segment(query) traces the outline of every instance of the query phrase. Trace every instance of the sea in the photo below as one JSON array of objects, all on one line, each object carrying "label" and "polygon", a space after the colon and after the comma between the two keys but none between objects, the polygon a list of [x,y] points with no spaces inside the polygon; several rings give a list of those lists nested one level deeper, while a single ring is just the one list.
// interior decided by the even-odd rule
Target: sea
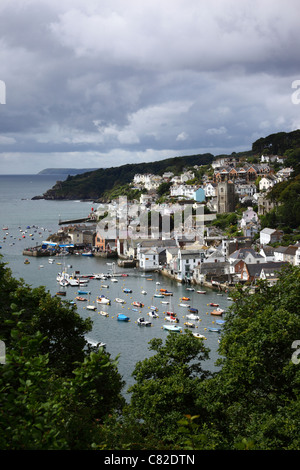
[{"label": "sea", "polygon": [[[125,383],[124,394],[128,398],[127,389],[135,383],[132,373],[137,363],[154,354],[149,349],[149,341],[153,338],[165,339],[168,334],[184,334],[186,316],[189,312],[181,303],[187,304],[197,309],[200,320],[195,322],[195,327],[192,331],[206,336],[205,345],[210,349],[210,358],[203,363],[203,368],[212,371],[219,370],[216,361],[220,356],[218,350],[220,337],[222,333],[222,325],[216,324],[217,317],[210,315],[213,308],[208,304],[215,303],[225,310],[232,304],[227,294],[194,285],[195,291],[187,290],[187,285],[181,284],[158,273],[144,273],[135,268],[122,268],[117,266],[117,260],[77,255],[66,256],[64,260],[56,258],[51,264],[48,257],[27,257],[30,263],[26,264],[23,249],[39,245],[60,228],[59,221],[87,217],[95,203],[77,200],[67,201],[53,201],[31,198],[41,195],[53,186],[57,180],[63,180],[66,176],[38,174],[34,175],[0,175],[0,254],[3,260],[11,270],[14,277],[23,279],[31,287],[43,286],[54,296],[60,289],[56,276],[66,267],[70,274],[78,270],[83,277],[95,274],[116,274],[117,283],[108,279],[102,282],[97,279],[89,279],[87,284],[83,289],[91,294],[84,294],[88,301],[77,301],[78,287],[66,287],[66,296],[60,299],[76,301],[78,313],[84,318],[91,317],[94,326],[86,339],[93,344],[104,343],[113,360],[118,356],[118,369]],[[167,311],[175,311],[182,329],[182,333],[171,333],[163,329]],[[96,303],[96,297],[105,294],[111,301],[111,305],[107,306]],[[173,296],[162,298],[154,297],[162,289],[172,292]],[[139,326],[136,321],[140,317],[152,322],[150,327]],[[153,319],[148,316],[151,306],[157,307],[158,318]],[[117,321],[117,313],[125,314],[130,318],[129,322]],[[136,308],[131,304],[136,301],[144,303],[144,307]],[[96,311],[86,309],[87,303],[96,305]],[[116,302],[115,298],[122,298],[127,303],[121,304]],[[103,316],[98,312],[106,310],[109,316]],[[132,293],[123,293],[124,288],[131,289]],[[199,294],[196,290],[205,290],[207,294]],[[210,331],[211,327],[220,329],[220,332]],[[188,297],[189,301],[183,301],[181,297]]]}]

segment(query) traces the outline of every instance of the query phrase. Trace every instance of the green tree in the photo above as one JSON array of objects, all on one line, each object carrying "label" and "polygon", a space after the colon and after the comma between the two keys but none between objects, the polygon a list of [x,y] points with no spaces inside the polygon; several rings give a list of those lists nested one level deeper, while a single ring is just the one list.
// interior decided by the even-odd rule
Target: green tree
[{"label": "green tree", "polygon": [[99,437],[99,427],[110,413],[120,413],[124,404],[124,399],[121,393],[124,384],[117,369],[117,364],[104,349],[89,348],[83,336],[86,330],[84,322],[80,322],[74,309],[50,297],[42,288],[33,289],[14,279],[4,263],[0,263],[1,289],[0,313],[1,323],[0,339],[5,343],[6,351],[5,363],[0,365],[0,450],[13,450],[90,449]]},{"label": "green tree", "polygon": [[271,287],[264,282],[259,283],[257,291],[253,296],[242,289],[235,291],[235,304],[227,315],[219,351],[222,358],[219,362],[220,370],[215,376],[204,383],[198,401],[201,408],[206,407],[210,417],[211,431],[215,428],[222,438],[219,444],[224,448],[235,448],[251,443],[251,448],[262,449],[295,449],[300,447],[299,422],[296,417],[299,409],[300,366],[292,362],[292,343],[300,338],[300,320],[299,313],[300,291],[300,269],[290,266],[281,273],[277,284]]},{"label": "green tree", "polygon": [[26,330],[29,335],[40,332],[45,339],[41,346],[41,354],[49,354],[49,360],[50,366],[56,369],[57,373],[67,374],[71,374],[76,361],[83,361],[87,350],[91,349],[85,339],[85,335],[92,329],[92,323],[90,319],[82,319],[78,313],[76,307],[65,301],[57,297],[51,297],[50,293],[42,286],[33,289],[22,280],[16,280],[11,274],[10,269],[6,267],[5,263],[0,262],[0,283],[1,287],[0,306],[0,321],[2,326],[1,333],[1,338],[9,347],[12,342],[10,331],[11,327],[9,321],[12,317],[12,304],[15,311],[22,311],[22,321]]},{"label": "green tree", "polygon": [[176,442],[177,434],[177,423],[185,413],[193,412],[200,383],[210,374],[203,369],[201,362],[208,358],[208,349],[204,346],[203,341],[195,338],[188,330],[185,334],[169,334],[164,342],[160,339],[151,339],[149,350],[156,352],[153,356],[137,363],[133,375],[136,381],[129,391],[132,395],[130,404],[131,412],[137,419],[142,420],[147,433],[167,442]]}]

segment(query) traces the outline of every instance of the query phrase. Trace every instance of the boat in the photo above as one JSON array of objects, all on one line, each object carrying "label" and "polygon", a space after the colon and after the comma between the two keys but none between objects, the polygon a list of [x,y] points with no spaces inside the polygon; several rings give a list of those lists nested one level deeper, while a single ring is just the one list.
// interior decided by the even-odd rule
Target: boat
[{"label": "boat", "polygon": [[184,307],[190,308],[189,307],[191,306],[188,304],[180,303],[179,306]]},{"label": "boat", "polygon": [[69,280],[69,285],[72,286],[81,286],[79,285],[83,286],[87,284],[83,284],[79,282],[81,281],[78,279],[74,279],[76,278],[69,277],[68,282]]},{"label": "boat", "polygon": [[218,324],[224,324],[225,322],[225,320],[222,320],[218,319],[214,321]]},{"label": "boat", "polygon": [[111,282],[117,283],[119,281],[115,278],[111,278]]},{"label": "boat", "polygon": [[119,303],[123,304],[126,303],[124,299],[118,298],[117,298],[114,300],[118,303]]},{"label": "boat", "polygon": [[222,330],[219,328],[208,327],[208,330],[212,332],[219,332]]},{"label": "boat", "polygon": [[140,302],[136,301],[135,300],[132,304],[133,306],[141,308],[144,307],[144,304]]},{"label": "boat", "polygon": [[206,294],[206,291],[198,290],[197,289],[197,293],[200,294]]},{"label": "boat", "polygon": [[176,317],[176,313],[175,312],[167,311],[166,314],[170,316]]},{"label": "boat", "polygon": [[186,290],[190,291],[194,291],[196,289],[189,287],[187,287]]},{"label": "boat", "polygon": [[85,297],[77,296],[74,298],[79,301],[87,301],[87,299]]},{"label": "boat", "polygon": [[190,311],[188,312],[194,313],[198,313],[198,309],[197,308],[193,308],[191,306],[188,310]]},{"label": "boat", "polygon": [[195,328],[195,324],[191,322],[185,322],[184,325],[190,328]]},{"label": "boat", "polygon": [[164,298],[164,295],[162,294],[154,294],[154,297],[159,298]]},{"label": "boat", "polygon": [[206,340],[207,338],[203,335],[199,333],[193,333],[193,335],[195,338],[202,339]]},{"label": "boat", "polygon": [[24,264],[30,264],[30,261],[27,259],[25,259],[24,262]]},{"label": "boat", "polygon": [[92,257],[93,255],[94,254],[90,251],[88,252],[82,252],[82,256]]},{"label": "boat", "polygon": [[100,315],[108,317],[109,316],[108,312],[104,311],[100,311],[99,313]]},{"label": "boat", "polygon": [[181,300],[185,301],[189,301],[191,299],[188,297],[182,297]]},{"label": "boat", "polygon": [[167,289],[163,288],[162,289],[161,287],[160,292],[167,292]]},{"label": "boat", "polygon": [[179,323],[179,319],[175,317],[171,316],[167,316],[166,318],[165,316],[165,321],[167,321],[173,323]]},{"label": "boat", "polygon": [[138,318],[137,322],[139,326],[150,326],[152,325],[150,321],[146,321],[143,317],[139,317],[141,318]]},{"label": "boat", "polygon": [[217,308],[215,309],[211,312],[211,315],[222,315],[224,312],[225,311],[219,308]]},{"label": "boat", "polygon": [[109,285],[101,285],[101,288],[109,288]]},{"label": "boat", "polygon": [[162,304],[168,305],[170,303],[167,301],[161,301]]},{"label": "boat", "polygon": [[103,304],[110,305],[111,303],[109,299],[103,295],[99,296],[101,297],[98,296],[96,300],[97,303]]},{"label": "boat", "polygon": [[210,305],[208,306],[219,307],[219,304],[215,303],[211,303],[207,305]]},{"label": "boat", "polygon": [[181,327],[177,325],[163,325],[163,329],[174,332],[181,332]]},{"label": "boat", "polygon": [[190,314],[186,315],[186,317],[187,318],[191,320],[200,320],[199,316],[194,314]]},{"label": "boat", "polygon": [[158,314],[153,310],[150,312],[148,312],[148,315],[152,318],[159,318]]},{"label": "boat", "polygon": [[65,287],[69,285],[69,280],[67,279],[61,279],[59,282],[59,284],[64,287]]},{"label": "boat", "polygon": [[118,314],[117,316],[117,320],[120,321],[126,321],[126,322],[130,320],[131,319],[127,316],[123,314]]},{"label": "boat", "polygon": [[160,285],[160,282],[156,282],[156,285]]},{"label": "boat", "polygon": [[144,289],[143,291],[142,289],[141,294],[146,295],[147,295],[147,293]]},{"label": "boat", "polygon": [[60,292],[56,292],[56,295],[62,296],[66,296],[66,292],[64,291],[58,291]]},{"label": "boat", "polygon": [[128,288],[124,288],[123,291],[125,293],[132,293],[132,290]]},{"label": "boat", "polygon": [[158,311],[158,308],[157,307],[152,305],[153,306],[148,307],[153,311]]},{"label": "boat", "polygon": [[80,295],[89,295],[92,293],[89,291],[79,290],[76,292]]},{"label": "boat", "polygon": [[53,264],[55,260],[51,258],[48,259],[49,264]]},{"label": "boat", "polygon": [[95,311],[97,308],[96,306],[90,304],[86,306],[86,309]]}]

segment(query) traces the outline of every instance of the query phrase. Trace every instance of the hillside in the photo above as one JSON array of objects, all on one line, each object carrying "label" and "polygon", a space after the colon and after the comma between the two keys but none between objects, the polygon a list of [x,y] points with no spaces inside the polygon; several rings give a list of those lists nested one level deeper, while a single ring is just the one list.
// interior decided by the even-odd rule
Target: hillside
[{"label": "hillside", "polygon": [[[116,167],[97,169],[74,175],[69,171],[66,181],[59,181],[50,189],[42,195],[33,197],[36,199],[40,198],[44,199],[67,200],[78,199],[100,201],[106,199],[106,195],[112,192],[118,192],[120,187],[126,185],[132,181],[135,174],[140,173],[144,174],[149,173],[161,175],[165,172],[170,171],[177,175],[182,172],[184,168],[196,165],[210,165],[216,157],[228,157],[231,155],[221,155],[215,156],[209,153],[202,154],[169,158],[164,160],[146,163],[128,164]],[[252,149],[241,153],[232,153],[237,157],[244,157],[259,156],[263,154],[284,155],[287,157],[287,164],[295,168],[299,166],[300,146],[300,130],[296,130],[289,133],[281,132],[260,138],[252,144]],[[295,176],[299,171],[295,171]]]},{"label": "hillside", "polygon": [[68,177],[65,181],[58,181],[54,186],[41,196],[35,196],[35,199],[39,198],[60,200],[61,199],[68,199],[97,200],[101,199],[106,191],[111,189],[131,182],[136,173],[153,173],[159,175],[166,171],[171,171],[175,174],[179,174],[185,167],[197,165],[206,165],[211,163],[215,157],[211,154],[207,154],[176,157],[154,162],[134,164],[128,164],[117,167],[106,168],[88,172]]}]

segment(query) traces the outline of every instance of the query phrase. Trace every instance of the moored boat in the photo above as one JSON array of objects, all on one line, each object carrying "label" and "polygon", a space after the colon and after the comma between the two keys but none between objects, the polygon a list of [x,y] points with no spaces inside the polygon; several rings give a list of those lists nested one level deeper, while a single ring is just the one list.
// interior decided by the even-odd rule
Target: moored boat
[{"label": "moored boat", "polygon": [[195,328],[195,324],[191,322],[185,322],[184,325],[190,328]]},{"label": "moored boat", "polygon": [[108,298],[102,295],[103,296],[98,297],[100,296],[97,297],[96,302],[102,304],[110,305],[111,302],[110,301]]},{"label": "moored boat", "polygon": [[215,309],[211,312],[211,315],[218,315],[218,316],[223,314],[224,312],[225,311],[220,308],[217,308]]},{"label": "moored boat", "polygon": [[193,308],[191,306],[188,310],[190,311],[188,312],[194,313],[198,313],[198,309],[197,308]]},{"label": "moored boat", "polygon": [[119,321],[123,321],[127,322],[131,319],[129,317],[123,314],[117,314],[117,320]]},{"label": "moored boat", "polygon": [[151,322],[146,320],[142,317],[141,317],[139,318],[138,318],[137,322],[139,326],[150,326],[152,325]]},{"label": "moored boat", "polygon": [[206,340],[207,338],[203,335],[197,332],[198,333],[193,333],[193,335],[195,338],[202,339]]},{"label": "moored boat", "polygon": [[182,328],[180,326],[176,325],[163,325],[163,329],[173,332],[181,332]]},{"label": "moored boat", "polygon": [[133,306],[141,308],[145,306],[144,305],[143,303],[138,301],[134,301],[132,304]]}]

